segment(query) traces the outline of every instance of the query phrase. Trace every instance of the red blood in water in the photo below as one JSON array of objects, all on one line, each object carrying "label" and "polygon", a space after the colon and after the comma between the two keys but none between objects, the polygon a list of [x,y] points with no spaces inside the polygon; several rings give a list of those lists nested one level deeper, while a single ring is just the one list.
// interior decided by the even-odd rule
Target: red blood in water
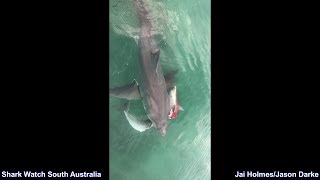
[{"label": "red blood in water", "polygon": [[179,104],[175,105],[174,111],[172,115],[171,116],[172,119],[177,117],[179,110],[179,105],[177,105]]}]

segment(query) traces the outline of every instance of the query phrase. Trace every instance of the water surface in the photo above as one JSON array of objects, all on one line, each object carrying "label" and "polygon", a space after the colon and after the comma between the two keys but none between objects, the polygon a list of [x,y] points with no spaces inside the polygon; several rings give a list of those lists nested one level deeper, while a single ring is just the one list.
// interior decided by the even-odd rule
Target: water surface
[{"label": "water surface", "polygon": [[[163,137],[153,128],[141,133],[133,129],[126,119],[122,109],[125,100],[109,97],[110,107],[110,180],[117,180],[192,180],[206,180],[211,178],[211,163],[210,158],[211,144],[211,121],[210,98],[211,94],[210,83],[211,74],[210,69],[210,0],[186,0],[182,1],[176,0],[145,0],[151,12],[156,38],[161,51],[160,56],[161,64],[164,72],[169,72],[178,68],[177,81],[177,90],[180,103],[185,110],[169,124],[166,137]],[[110,87],[119,86],[132,82],[138,73],[138,48],[137,43],[139,30],[137,17],[131,0],[110,0],[109,34],[110,38]],[[140,117],[145,115],[141,101],[131,101],[130,112]]]}]

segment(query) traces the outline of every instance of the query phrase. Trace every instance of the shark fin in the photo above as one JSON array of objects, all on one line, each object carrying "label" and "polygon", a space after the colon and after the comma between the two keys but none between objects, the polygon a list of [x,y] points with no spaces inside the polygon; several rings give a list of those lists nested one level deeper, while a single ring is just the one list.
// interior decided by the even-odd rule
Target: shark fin
[{"label": "shark fin", "polygon": [[152,54],[157,54],[158,53],[159,55],[160,50],[157,48],[155,48],[152,52]]},{"label": "shark fin", "polygon": [[129,100],[132,100],[141,99],[141,96],[139,90],[138,84],[136,80],[133,80],[133,82],[127,85],[121,87],[117,87],[109,89],[109,93],[111,97],[112,96]]},{"label": "shark fin", "polygon": [[125,105],[124,112],[127,119],[130,125],[136,130],[140,132],[142,132],[153,127],[153,125],[151,121],[151,120],[148,119],[140,120],[136,117],[133,115],[129,113],[129,109],[130,103],[129,100]]},{"label": "shark fin", "polygon": [[179,111],[184,111],[184,110],[180,105],[179,107]]},{"label": "shark fin", "polygon": [[156,70],[158,73],[158,69],[160,65],[160,57],[159,59],[160,55],[160,50],[159,49],[155,49],[152,53],[151,56],[152,56],[152,60],[155,64],[156,66]]}]

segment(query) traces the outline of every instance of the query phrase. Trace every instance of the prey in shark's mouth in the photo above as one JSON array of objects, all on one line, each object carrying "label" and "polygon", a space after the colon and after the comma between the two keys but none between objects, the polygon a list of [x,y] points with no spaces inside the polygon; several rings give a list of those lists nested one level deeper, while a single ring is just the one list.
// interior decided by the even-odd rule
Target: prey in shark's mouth
[{"label": "prey in shark's mouth", "polygon": [[[138,119],[137,117],[130,113],[129,114],[129,109],[130,101],[125,104],[124,112],[127,119],[130,125],[136,130],[140,132],[144,132],[144,131],[153,127],[157,128],[163,137],[164,136],[166,135],[166,129],[167,125],[166,124],[158,128],[157,127],[157,125],[153,123],[150,119],[146,118],[142,119]],[[181,109],[183,112],[183,108],[178,104],[177,91],[176,93],[177,89],[175,85],[174,87],[170,88],[168,91],[170,103],[170,114],[168,115],[168,119],[170,120],[176,118],[178,114],[178,113]]]},{"label": "prey in shark's mouth", "polygon": [[179,104],[178,98],[177,97],[176,86],[175,86],[170,90],[169,90],[170,106],[170,112],[168,116],[169,119],[173,119],[177,117],[179,112],[179,110],[184,110]]}]

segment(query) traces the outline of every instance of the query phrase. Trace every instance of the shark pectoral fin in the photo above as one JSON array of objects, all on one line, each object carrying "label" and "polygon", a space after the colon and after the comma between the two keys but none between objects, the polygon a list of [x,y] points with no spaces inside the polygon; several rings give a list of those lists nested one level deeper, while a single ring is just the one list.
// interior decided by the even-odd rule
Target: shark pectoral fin
[{"label": "shark pectoral fin", "polygon": [[133,115],[129,113],[129,105],[131,104],[127,103],[126,103],[124,112],[127,119],[130,125],[136,130],[140,132],[142,132],[146,130],[151,128],[153,126],[152,122],[148,119],[140,120]]},{"label": "shark pectoral fin", "polygon": [[178,70],[175,70],[169,73],[164,76],[166,83],[166,85],[167,89],[168,89],[174,86],[175,84],[175,82],[174,82],[176,74],[177,74]]},{"label": "shark pectoral fin", "polygon": [[124,113],[126,116],[129,123],[133,128],[134,129],[140,132],[142,132],[146,130],[151,128],[152,126],[152,122],[148,119],[146,119],[142,120],[137,118],[128,112],[126,110]]},{"label": "shark pectoral fin", "polygon": [[179,111],[184,111],[184,110],[180,105],[179,107]]},{"label": "shark pectoral fin", "polygon": [[146,128],[147,129],[151,129],[149,128],[153,127],[153,124],[149,118],[146,119],[141,121],[143,122],[141,123],[144,123]]},{"label": "shark pectoral fin", "polygon": [[143,120],[138,120],[130,118],[127,117],[127,119],[130,125],[136,130],[140,132],[144,132],[146,130],[151,128],[152,127],[152,123],[149,119]]},{"label": "shark pectoral fin", "polygon": [[132,100],[141,99],[141,95],[140,94],[138,85],[135,79],[133,82],[127,85],[120,87],[113,88],[109,89],[109,93],[111,97],[112,96],[129,100]]}]

